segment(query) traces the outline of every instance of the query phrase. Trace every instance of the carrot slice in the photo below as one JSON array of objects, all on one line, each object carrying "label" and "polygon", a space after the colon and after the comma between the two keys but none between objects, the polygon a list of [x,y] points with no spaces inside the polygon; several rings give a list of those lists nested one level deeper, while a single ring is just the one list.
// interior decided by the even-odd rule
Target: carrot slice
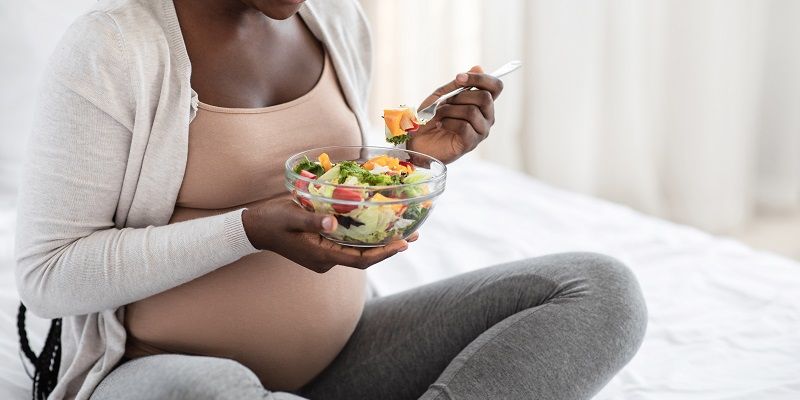
[{"label": "carrot slice", "polygon": [[323,153],[318,156],[318,159],[320,163],[320,164],[326,172],[332,168],[332,164],[329,157],[327,153]]}]

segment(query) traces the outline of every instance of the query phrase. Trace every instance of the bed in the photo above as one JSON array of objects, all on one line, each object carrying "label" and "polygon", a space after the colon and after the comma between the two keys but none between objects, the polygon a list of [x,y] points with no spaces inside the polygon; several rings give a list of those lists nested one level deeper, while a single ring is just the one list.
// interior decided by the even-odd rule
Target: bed
[{"label": "bed", "polygon": [[[632,361],[595,399],[723,400],[743,399],[800,400],[800,263],[753,250],[735,241],[709,235],[687,227],[644,216],[624,207],[557,189],[501,167],[472,159],[456,163],[449,171],[448,188],[429,221],[421,230],[421,238],[410,250],[370,269],[370,278],[380,292],[386,294],[500,262],[563,251],[592,251],[610,254],[626,262],[638,276],[649,306],[649,328],[643,347]],[[22,367],[18,351],[15,321],[17,302],[14,286],[12,259],[13,207],[0,208],[0,399],[29,399],[30,382]],[[31,318],[32,344],[39,347],[46,327],[46,321]]]}]

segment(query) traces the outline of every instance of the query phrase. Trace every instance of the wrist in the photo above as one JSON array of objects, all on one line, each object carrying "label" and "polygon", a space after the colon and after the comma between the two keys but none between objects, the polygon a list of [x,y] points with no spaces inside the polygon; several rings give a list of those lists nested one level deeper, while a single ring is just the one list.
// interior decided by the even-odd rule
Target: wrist
[{"label": "wrist", "polygon": [[417,166],[425,167],[429,167],[429,163],[427,158],[421,157],[414,153],[415,152],[424,154],[428,154],[426,152],[421,150],[414,146],[415,145],[411,142],[415,139],[411,139],[404,144],[404,150],[408,150],[412,153],[408,153],[409,157],[408,161]]},{"label": "wrist", "polygon": [[253,247],[260,250],[265,250],[259,234],[260,218],[259,213],[255,210],[246,207],[242,212],[241,216],[243,228],[248,239]]}]

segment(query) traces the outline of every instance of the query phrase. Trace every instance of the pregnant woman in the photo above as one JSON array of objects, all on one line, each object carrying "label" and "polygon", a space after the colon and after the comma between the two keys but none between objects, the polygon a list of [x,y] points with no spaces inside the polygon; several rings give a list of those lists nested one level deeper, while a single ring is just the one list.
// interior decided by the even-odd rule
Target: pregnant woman
[{"label": "pregnant woman", "polygon": [[[38,316],[64,319],[61,334],[50,339],[48,353],[60,367],[56,387],[39,386],[57,399],[589,399],[637,352],[646,326],[646,310],[637,282],[629,270],[611,258],[593,254],[560,254],[491,267],[390,296],[374,298],[367,289],[364,269],[407,248],[416,237],[371,250],[342,247],[320,237],[319,232],[334,230],[337,220],[304,211],[284,196],[282,163],[292,154],[312,147],[362,144],[369,124],[365,109],[371,57],[369,32],[356,1],[345,0],[104,0],[71,27],[55,52],[46,74],[21,195],[17,237],[18,285],[24,304]],[[475,67],[433,92],[426,103],[459,86],[478,88],[453,97],[407,146],[451,163],[486,139],[494,120],[493,102],[502,90],[501,82]]]}]

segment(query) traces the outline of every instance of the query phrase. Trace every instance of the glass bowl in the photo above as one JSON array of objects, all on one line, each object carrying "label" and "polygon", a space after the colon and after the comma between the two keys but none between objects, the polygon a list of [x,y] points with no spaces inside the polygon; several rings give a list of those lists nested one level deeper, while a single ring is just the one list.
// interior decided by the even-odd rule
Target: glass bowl
[{"label": "glass bowl", "polygon": [[[430,214],[437,198],[445,190],[446,172],[445,164],[434,158],[418,152],[394,148],[362,146],[332,146],[308,150],[290,157],[285,164],[285,185],[292,195],[295,202],[308,211],[335,216],[339,225],[333,233],[320,233],[326,238],[342,245],[361,247],[380,247],[392,241],[406,238],[418,229]],[[403,165],[413,165],[413,171],[420,171],[428,175],[412,183],[379,186],[349,185],[322,181],[295,173],[294,168],[304,160],[317,160],[322,153],[326,153],[334,164],[344,161],[355,161],[361,164],[378,156],[385,155],[399,159]]]}]

